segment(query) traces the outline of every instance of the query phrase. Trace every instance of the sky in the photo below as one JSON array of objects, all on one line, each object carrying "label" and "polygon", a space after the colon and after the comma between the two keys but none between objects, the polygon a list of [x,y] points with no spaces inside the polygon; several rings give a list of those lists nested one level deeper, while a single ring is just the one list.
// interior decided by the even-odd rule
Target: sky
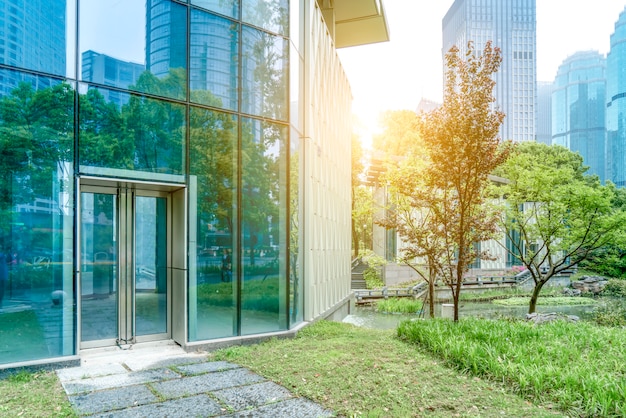
[{"label": "sky", "polygon": [[[378,121],[380,112],[387,110],[415,110],[422,97],[440,102],[442,95],[442,19],[454,0],[382,0],[390,33],[390,42],[340,49],[339,55],[352,88],[353,98],[353,112],[357,119],[357,132],[366,143],[373,132],[379,131]],[[605,55],[610,49],[610,36],[614,30],[614,25],[626,5],[626,0],[536,0],[537,26],[537,81],[553,81],[559,65],[569,56],[578,51],[596,50]]]}]

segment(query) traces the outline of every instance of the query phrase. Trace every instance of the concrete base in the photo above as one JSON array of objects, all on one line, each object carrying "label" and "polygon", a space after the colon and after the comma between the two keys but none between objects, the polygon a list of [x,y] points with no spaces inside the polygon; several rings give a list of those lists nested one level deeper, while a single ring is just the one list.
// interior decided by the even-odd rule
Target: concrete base
[{"label": "concrete base", "polygon": [[452,304],[442,304],[441,307],[441,318],[450,319],[454,319],[454,305]]}]

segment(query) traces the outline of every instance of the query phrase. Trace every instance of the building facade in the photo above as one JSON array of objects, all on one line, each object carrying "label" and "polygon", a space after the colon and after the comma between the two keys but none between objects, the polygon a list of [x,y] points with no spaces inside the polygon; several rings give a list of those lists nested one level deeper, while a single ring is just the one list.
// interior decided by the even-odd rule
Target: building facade
[{"label": "building facade", "polygon": [[558,69],[554,84],[552,95],[552,144],[558,144],[580,154],[583,158],[584,164],[590,167],[588,173],[598,175],[601,180],[605,180],[605,149],[606,131],[605,124],[606,102],[606,61],[603,55],[596,51],[585,51],[576,53],[565,59]]},{"label": "building facade", "polygon": [[488,40],[496,47],[502,48],[502,61],[500,69],[495,75],[496,86],[494,92],[496,105],[507,115],[499,132],[502,139],[517,141],[535,140],[535,113],[537,92],[536,81],[536,7],[535,0],[455,0],[442,21],[443,39],[443,54],[447,53],[452,46],[457,46],[463,54],[466,50],[468,41],[473,41],[477,51],[481,51]]},{"label": "building facade", "polygon": [[551,145],[552,141],[552,97],[553,82],[539,81],[537,83],[537,105],[536,112],[537,116],[536,123],[536,138],[537,142],[545,143],[547,145]]},{"label": "building facade", "polygon": [[[0,145],[2,152],[0,171],[0,259],[0,325],[0,368],[77,360],[82,350],[164,341],[174,342],[189,350],[212,345],[238,344],[245,340],[292,333],[311,320],[347,315],[350,300],[351,204],[350,180],[351,90],[335,49],[389,39],[380,1],[250,0],[134,0],[112,4],[95,0],[0,0],[0,9],[27,16],[33,8],[49,18],[58,15],[64,19],[24,19],[17,28],[37,39],[45,34],[62,43],[47,52],[23,36],[15,48],[38,52],[38,60],[11,60],[0,54]],[[100,78],[91,70],[99,57],[113,57],[118,70],[145,68],[138,75]],[[348,29],[357,21],[363,32]],[[13,37],[5,30],[4,43]]]},{"label": "building facade", "polygon": [[615,25],[614,33],[610,36],[610,50],[606,59],[606,127],[607,131],[606,146],[606,178],[621,187],[626,186],[626,75],[623,70],[626,66],[626,8],[620,15]]}]

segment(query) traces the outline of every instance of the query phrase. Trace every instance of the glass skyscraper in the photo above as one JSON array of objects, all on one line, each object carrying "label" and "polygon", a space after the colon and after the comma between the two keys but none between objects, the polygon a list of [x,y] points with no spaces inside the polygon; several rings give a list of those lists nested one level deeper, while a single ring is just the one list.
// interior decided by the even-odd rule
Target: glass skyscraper
[{"label": "glass skyscraper", "polygon": [[495,76],[496,84],[494,92],[496,104],[506,115],[500,133],[502,139],[518,141],[535,140],[536,72],[536,0],[455,0],[443,19],[443,51],[444,55],[455,44],[464,54],[468,41],[473,41],[477,51],[481,51],[487,41],[491,40],[494,46],[502,49],[502,65]]},{"label": "glass skyscraper", "polygon": [[[82,350],[101,347],[126,348],[134,344],[168,340],[192,351],[208,345],[239,344],[251,338],[289,334],[309,320],[345,317],[350,307],[351,199],[349,158],[351,146],[351,91],[334,46],[336,41],[347,46],[388,40],[382,6],[367,37],[333,38],[322,16],[334,13],[332,8],[321,10],[316,0],[129,0],[121,2],[94,0],[0,0],[0,259],[7,267],[0,270],[0,368],[77,360]],[[346,24],[369,18],[340,0]]]},{"label": "glass skyscraper", "polygon": [[610,49],[606,59],[607,63],[606,76],[606,127],[607,131],[606,144],[606,178],[619,186],[626,186],[626,57],[626,9],[620,15],[616,23],[614,32],[611,36]]},{"label": "glass skyscraper", "polygon": [[552,100],[552,144],[558,144],[580,154],[583,158],[584,164],[590,167],[588,174],[597,174],[601,180],[605,180],[605,141],[606,137],[605,120],[606,98],[606,61],[603,55],[595,51],[585,51],[576,53],[564,60],[558,69],[553,87]]}]

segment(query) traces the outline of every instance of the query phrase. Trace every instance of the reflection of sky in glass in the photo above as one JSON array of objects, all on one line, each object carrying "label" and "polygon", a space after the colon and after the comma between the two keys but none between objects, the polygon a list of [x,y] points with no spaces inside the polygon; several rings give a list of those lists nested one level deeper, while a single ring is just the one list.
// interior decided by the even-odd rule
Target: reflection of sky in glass
[{"label": "reflection of sky in glass", "polygon": [[80,0],[80,53],[91,50],[114,57],[121,60],[145,64],[145,20],[146,16],[145,5],[145,0],[116,0],[112,1],[92,0]]}]

